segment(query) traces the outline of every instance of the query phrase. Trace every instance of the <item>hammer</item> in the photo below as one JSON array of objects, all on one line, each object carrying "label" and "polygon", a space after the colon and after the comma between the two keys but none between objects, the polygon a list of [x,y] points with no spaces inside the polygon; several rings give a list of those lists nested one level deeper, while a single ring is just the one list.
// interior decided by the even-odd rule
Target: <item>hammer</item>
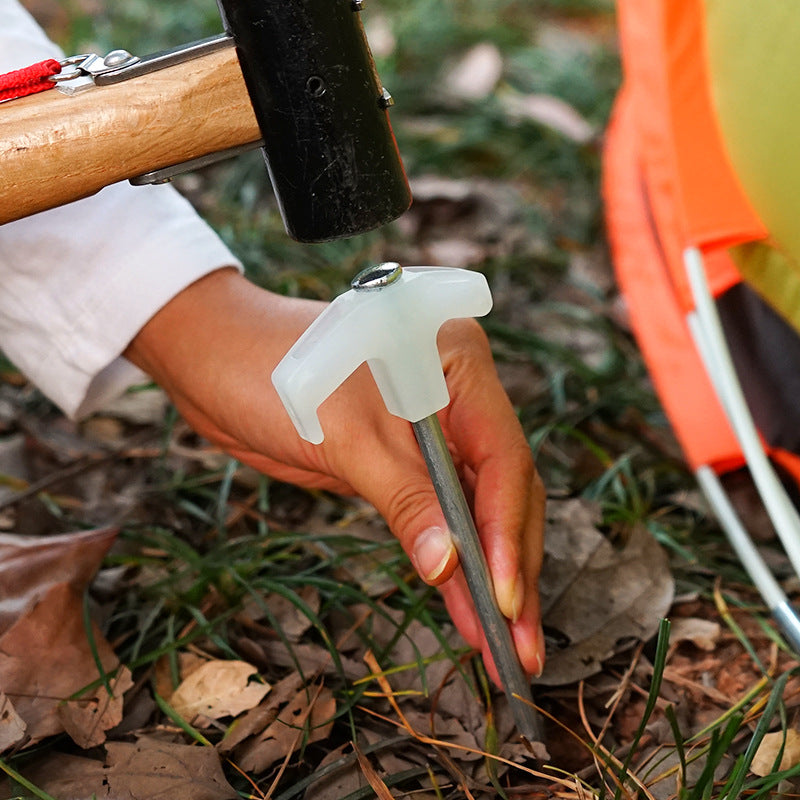
[{"label": "hammer", "polygon": [[412,199],[388,116],[391,98],[379,81],[360,18],[362,0],[218,0],[226,33],[142,59],[118,50],[103,58],[92,55],[69,58],[57,80],[62,92],[48,92],[0,104],[0,224],[93,194],[105,186],[121,180],[160,182],[183,169],[207,163],[218,157],[260,145],[288,234],[299,241],[324,241],[358,234],[389,222],[408,208]]}]

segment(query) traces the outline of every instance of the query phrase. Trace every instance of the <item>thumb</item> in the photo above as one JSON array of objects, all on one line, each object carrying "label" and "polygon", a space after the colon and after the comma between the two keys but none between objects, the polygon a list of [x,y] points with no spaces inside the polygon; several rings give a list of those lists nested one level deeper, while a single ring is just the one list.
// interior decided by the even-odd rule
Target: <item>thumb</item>
[{"label": "thumb", "polygon": [[451,577],[458,563],[458,557],[449,531],[444,524],[430,525],[417,534],[409,533],[409,538],[413,543],[409,555],[415,568],[422,579],[430,585],[438,585],[446,581]]},{"label": "thumb", "polygon": [[[326,418],[339,423],[339,442],[328,436],[323,444],[328,473],[344,477],[353,490],[374,506],[384,519],[425,582],[431,585],[439,585],[450,578],[458,565],[458,557],[430,477],[410,422],[388,414],[369,373],[362,370],[352,376],[361,383],[351,382],[350,391],[331,398],[336,404],[321,408],[321,421],[325,430]],[[354,419],[346,403],[353,405],[352,397],[357,391],[361,409],[369,408],[357,418],[359,424],[349,424],[343,429],[341,421]]]},{"label": "thumb", "polygon": [[422,465],[382,495],[375,508],[380,512],[408,555],[421,578],[430,585],[437,586],[451,578],[458,564],[458,558],[453,541],[431,481]]}]

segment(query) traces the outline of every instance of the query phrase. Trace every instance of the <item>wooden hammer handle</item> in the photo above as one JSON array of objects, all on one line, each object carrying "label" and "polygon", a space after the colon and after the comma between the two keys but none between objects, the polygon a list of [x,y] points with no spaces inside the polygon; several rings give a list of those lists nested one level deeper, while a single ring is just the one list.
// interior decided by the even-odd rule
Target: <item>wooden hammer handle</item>
[{"label": "wooden hammer handle", "polygon": [[258,141],[261,136],[235,52],[231,47],[181,64],[113,85],[91,88],[70,97],[54,90],[0,104],[0,224],[85,197],[114,182],[239,145]]}]

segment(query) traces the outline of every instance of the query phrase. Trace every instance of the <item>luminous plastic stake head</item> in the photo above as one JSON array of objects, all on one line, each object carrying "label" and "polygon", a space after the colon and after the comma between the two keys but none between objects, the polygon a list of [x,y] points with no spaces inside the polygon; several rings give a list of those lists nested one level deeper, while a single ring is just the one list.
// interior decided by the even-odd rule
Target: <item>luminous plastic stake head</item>
[{"label": "luminous plastic stake head", "polygon": [[485,277],[477,272],[445,267],[401,267],[394,263],[379,265],[359,274],[353,281],[354,288],[336,298],[299,339],[273,372],[272,381],[299,434],[316,445],[325,438],[316,412],[319,407],[360,364],[367,362],[389,412],[415,423],[447,406],[449,398],[436,342],[439,327],[449,319],[482,316],[491,310],[492,298]]}]

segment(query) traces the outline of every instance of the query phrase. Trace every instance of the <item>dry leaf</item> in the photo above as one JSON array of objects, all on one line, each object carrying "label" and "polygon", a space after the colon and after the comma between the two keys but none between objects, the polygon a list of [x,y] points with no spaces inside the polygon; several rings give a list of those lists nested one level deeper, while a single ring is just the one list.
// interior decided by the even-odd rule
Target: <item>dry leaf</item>
[{"label": "dry leaf", "polygon": [[[83,604],[82,595],[65,583],[53,585],[0,639],[0,685],[11,700],[19,716],[26,722],[31,745],[50,735],[61,733],[64,729],[58,710],[59,704],[100,678],[84,627],[82,613]],[[116,656],[97,628],[92,631],[99,658],[107,674],[113,674],[119,664]]]},{"label": "dry leaf", "polygon": [[117,534],[117,528],[106,528],[61,535],[37,537],[8,534],[0,534],[0,634],[4,633],[32,603],[43,596],[52,585],[59,583],[71,584],[79,593],[91,581]]},{"label": "dry leaf", "polygon": [[13,705],[3,692],[0,690],[0,753],[23,740],[25,737],[27,727],[24,721],[17,713]]},{"label": "dry leaf", "polygon": [[192,672],[178,687],[172,695],[170,702],[175,711],[190,723],[199,715],[213,719],[230,716],[234,717],[241,713],[257,706],[270,689],[269,684],[249,680],[259,672],[255,667],[243,661],[225,660],[214,660],[204,664]]},{"label": "dry leaf", "polygon": [[94,795],[100,800],[121,800],[125,797],[146,800],[233,800],[239,796],[227,782],[222,771],[218,754],[213,748],[173,744],[144,737],[136,743],[112,742],[106,745],[106,762],[58,753],[49,753],[24,772],[25,776],[40,788],[60,800],[83,800]]},{"label": "dry leaf", "polygon": [[108,772],[106,779],[109,789],[108,796],[112,798],[129,796],[138,800],[153,800],[168,797],[172,800],[230,800],[240,797],[226,781],[220,763],[218,754],[214,748],[174,744],[143,738],[132,744],[121,742],[108,743],[106,747]]},{"label": "dry leaf", "polygon": [[594,127],[566,102],[554,96],[541,94],[531,94],[527,95],[505,95],[501,100],[507,115],[514,120],[530,120],[551,129],[579,144],[586,144],[594,139],[596,135]]},{"label": "dry leaf", "polygon": [[111,678],[109,682],[112,692],[111,696],[105,687],[101,686],[91,695],[72,700],[58,706],[58,716],[65,730],[80,748],[87,749],[102,744],[105,740],[105,731],[115,727],[122,721],[123,711],[123,694],[134,685],[130,671],[125,667],[121,667],[116,676]]},{"label": "dry leaf", "polygon": [[252,738],[236,749],[235,758],[237,764],[246,771],[260,773],[279,760],[298,749],[303,742],[309,743],[326,739],[330,732],[336,708],[335,699],[331,691],[323,687],[316,695],[309,697],[307,690],[301,690],[268,728],[258,737]]},{"label": "dry leaf", "polygon": [[354,740],[352,744],[357,756],[359,765],[363,773],[379,800],[393,800],[393,796],[389,789],[362,751]]},{"label": "dry leaf", "polygon": [[[389,548],[394,547],[396,541],[383,520],[372,507],[365,504],[357,505],[354,513],[336,522],[330,522],[328,510],[323,506],[316,509],[314,513],[305,523],[318,534],[330,534],[336,536],[345,534],[366,542],[377,543],[386,543]],[[383,567],[386,554],[382,548],[373,549],[368,547],[363,550],[356,550],[343,559],[341,565],[335,572],[336,577],[347,583],[356,583],[369,597],[378,597],[396,588],[391,578]],[[324,558],[330,558],[332,552],[329,547],[316,539],[307,545],[311,551]]]},{"label": "dry leaf", "polygon": [[503,74],[503,58],[498,48],[493,44],[485,42],[474,46],[450,69],[444,77],[443,83],[448,95],[467,100],[479,100],[488,96],[494,89]]},{"label": "dry leaf", "polygon": [[485,724],[476,730],[467,730],[457,718],[445,718],[438,714],[407,709],[403,711],[407,720],[415,732],[424,736],[429,736],[447,743],[459,745],[470,749],[458,752],[458,760],[469,761],[482,759],[481,748],[478,738],[482,738],[485,732]]},{"label": "dry leaf", "polygon": [[119,448],[124,445],[126,436],[125,424],[118,419],[108,416],[102,416],[96,415],[83,422],[81,426],[81,432],[86,439],[106,446]]},{"label": "dry leaf", "polygon": [[442,652],[441,637],[457,648],[461,641],[452,625],[443,625],[439,632],[439,636],[429,627],[415,619],[406,625],[402,613],[386,608],[387,616],[396,620],[394,624],[390,621],[376,615],[372,631],[374,642],[379,643],[388,643],[397,636],[398,625],[404,624],[403,636],[399,637],[388,656],[393,664],[400,666],[407,665],[409,669],[399,671],[392,679],[392,686],[398,691],[418,689],[420,685],[420,670],[424,670],[424,677],[429,690],[438,692],[454,671],[453,663],[447,658],[437,658]]},{"label": "dry leaf", "polygon": [[[173,677],[169,657],[165,654],[155,662],[155,689],[157,694],[169,703],[173,693],[177,687],[173,682]],[[181,651],[177,654],[178,666],[178,683],[188,678],[191,673],[207,662],[207,659],[186,651]]]},{"label": "dry leaf", "polygon": [[777,769],[781,771],[794,767],[800,762],[800,732],[794,729],[790,729],[785,732],[781,731],[765,734],[757,750],[750,767],[751,772],[759,776],[764,777],[773,773],[777,756],[782,747],[784,751]]},{"label": "dry leaf", "polygon": [[[22,768],[23,775],[41,790],[60,800],[85,800],[95,795],[99,799],[108,797],[107,788],[104,784],[104,770],[102,762],[92,759],[51,751],[47,751],[30,765]],[[6,790],[6,785],[0,784],[0,791]],[[13,797],[12,793],[4,796]]]},{"label": "dry leaf", "polygon": [[721,633],[721,626],[716,622],[700,618],[688,618],[679,617],[671,619],[670,636],[670,644],[682,641],[688,641],[704,651],[714,651]]},{"label": "dry leaf", "polygon": [[645,640],[656,633],[661,618],[668,613],[674,593],[674,585],[665,552],[642,526],[633,528],[629,541],[620,549],[615,549],[596,527],[596,507],[584,501],[551,501],[547,508],[547,527],[545,541],[545,555],[540,582],[543,621],[546,629],[559,635],[560,649],[548,649],[546,668],[540,682],[549,686],[571,683],[600,671],[603,661],[639,640]]},{"label": "dry leaf", "polygon": [[[418,766],[425,761],[425,756],[421,752],[421,748],[417,747],[410,736],[402,745],[398,744],[391,746],[382,746],[385,742],[385,731],[376,731],[366,727],[359,730],[359,739],[363,738],[368,746],[373,747],[373,758],[377,759],[378,763],[385,774],[392,775],[400,773]],[[448,756],[461,755],[459,751],[448,751]]]},{"label": "dry leaf", "polygon": [[321,772],[327,767],[337,762],[341,762],[339,767],[319,778],[309,785],[304,795],[307,800],[339,800],[364,788],[366,782],[363,774],[356,763],[348,759],[346,753],[351,750],[350,744],[346,743],[333,751],[329,752],[318,765],[317,772]]},{"label": "dry leaf", "polygon": [[300,672],[294,671],[274,685],[266,700],[231,723],[223,739],[217,746],[220,753],[229,754],[235,747],[253,735],[262,733],[277,718],[280,708],[295,696],[304,684],[304,680]]},{"label": "dry leaf", "polygon": [[299,669],[305,674],[341,674],[349,680],[356,680],[365,676],[364,664],[351,658],[340,656],[339,665],[333,663],[330,652],[324,646],[311,643],[291,644],[289,648],[283,641],[262,639],[259,643],[265,659],[275,667]]}]

